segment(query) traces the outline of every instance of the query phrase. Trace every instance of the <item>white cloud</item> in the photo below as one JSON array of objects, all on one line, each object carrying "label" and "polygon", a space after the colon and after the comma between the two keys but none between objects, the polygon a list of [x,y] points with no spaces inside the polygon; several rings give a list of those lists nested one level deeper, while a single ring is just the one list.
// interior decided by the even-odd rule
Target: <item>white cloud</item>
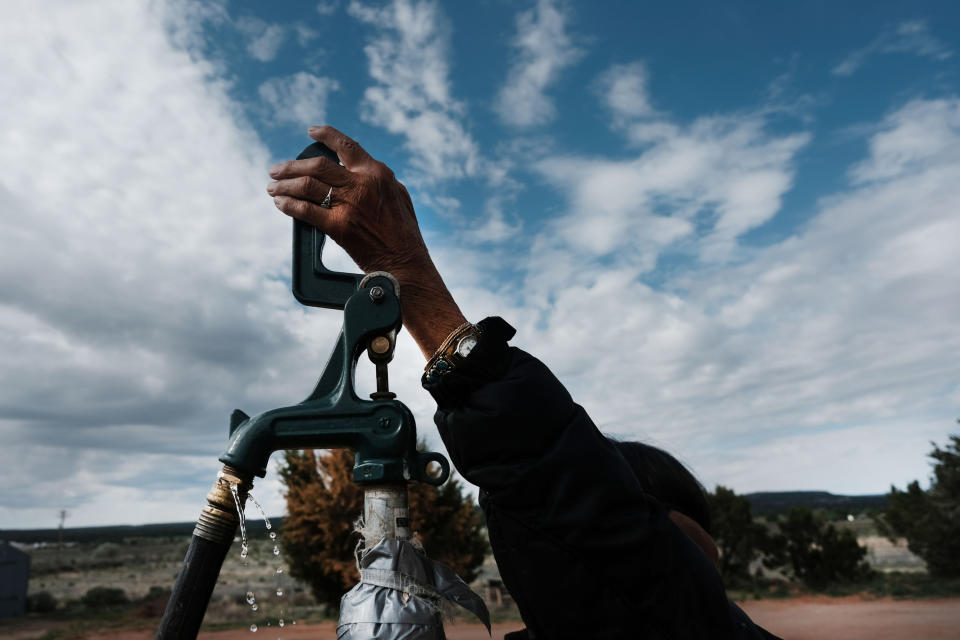
[{"label": "white cloud", "polygon": [[189,0],[166,0],[162,8],[164,13],[165,31],[172,45],[190,53],[194,64],[206,65],[211,63],[203,57],[207,47],[206,29],[211,26],[221,26],[231,23],[226,0],[212,0],[200,3]]},{"label": "white cloud", "polygon": [[318,76],[305,72],[299,72],[289,76],[269,79],[260,85],[258,92],[260,97],[273,113],[274,121],[306,126],[326,123],[326,105],[330,93],[339,89],[339,83],[333,78]]},{"label": "white cloud", "polygon": [[477,147],[462,121],[463,105],[451,96],[448,74],[449,30],[438,6],[430,1],[395,0],[384,7],[375,8],[353,0],[347,8],[350,15],[373,28],[375,32],[364,47],[369,63],[369,72],[377,84],[367,89],[364,95],[362,118],[368,122],[405,138],[405,148],[412,154],[411,164],[418,174],[411,177],[414,182],[434,182],[440,180],[474,175],[478,169]]},{"label": "white cloud", "polygon": [[555,117],[555,109],[551,100],[546,93],[548,88],[558,80],[562,71],[581,58],[582,52],[573,43],[567,32],[568,12],[561,4],[552,0],[538,0],[534,9],[518,13],[513,46],[517,53],[496,104],[496,111],[503,122],[515,126],[529,126],[547,123]]},{"label": "white cloud", "polygon": [[[684,455],[708,485],[719,482],[743,491],[805,487],[854,492],[878,492],[914,477],[924,478],[930,439],[942,442],[954,423],[960,347],[955,318],[960,317],[960,256],[954,240],[960,236],[960,156],[946,151],[960,144],[959,98],[933,101],[916,100],[890,114],[870,141],[870,154],[853,170],[851,186],[822,201],[809,223],[786,241],[741,255],[737,265],[695,264],[678,268],[655,290],[638,279],[644,266],[629,258],[633,248],[611,233],[594,247],[555,241],[553,227],[535,237],[515,317],[519,343],[544,358],[605,431],[655,442]],[[761,166],[743,158],[790,157],[795,147],[753,125],[714,127],[700,123],[655,155],[666,163],[681,148],[699,160],[685,158],[655,182],[710,194],[717,174],[702,169],[714,156],[700,147],[723,141],[732,167],[719,182],[734,182]],[[641,182],[647,177],[632,164],[593,162],[579,165],[592,190],[571,189],[571,199],[614,192],[602,174],[620,170]],[[613,218],[635,245],[657,247],[646,218],[637,227]],[[895,141],[909,139],[911,130],[934,131],[939,135],[911,142],[905,163]],[[564,223],[586,235],[595,234],[593,217]],[[605,262],[591,259],[596,249],[608,249]],[[613,178],[621,189],[632,181]],[[630,194],[643,197],[641,186]],[[766,169],[754,180],[763,183]]]},{"label": "white cloud", "polygon": [[633,120],[648,117],[655,115],[655,111],[650,103],[650,99],[647,88],[648,76],[646,65],[641,62],[635,62],[627,64],[614,65],[601,75],[597,84],[597,90],[603,102],[612,113],[616,121]]},{"label": "white cloud", "polygon": [[303,24],[297,24],[294,28],[296,32],[298,44],[302,47],[305,47],[317,38],[321,34],[316,30],[311,28]]},{"label": "white cloud", "polygon": [[505,213],[500,199],[494,197],[487,200],[484,208],[483,215],[478,225],[469,231],[470,240],[476,242],[500,242],[517,237],[523,225],[518,222],[513,223],[509,222]]},{"label": "white cloud", "polygon": [[[602,256],[624,249],[648,271],[654,267],[659,251],[693,232],[698,216],[711,218],[710,234],[698,240],[702,257],[711,260],[724,260],[732,254],[738,236],[768,221],[780,207],[780,198],[792,185],[793,159],[810,137],[803,133],[780,136],[766,134],[761,116],[702,116],[685,129],[664,121],[627,124],[630,136],[647,144],[643,152],[634,159],[610,161],[557,156],[541,161],[537,167],[543,177],[569,194],[570,212],[555,223],[557,237],[588,256]],[[582,211],[591,211],[589,225],[582,224]]]},{"label": "white cloud", "polygon": [[[17,511],[18,488],[0,487],[3,522],[8,526],[49,525],[40,510],[72,509],[72,523],[192,519],[202,502],[174,500],[173,491],[195,480],[189,468],[213,468],[225,445],[228,414],[238,404],[251,413],[304,398],[318,370],[313,352],[322,359],[340,319],[333,314],[306,314],[295,302],[281,279],[289,269],[289,224],[264,194],[269,155],[204,61],[170,43],[196,43],[173,5],[116,0],[93,11],[78,3],[27,3],[11,7],[0,26],[0,91],[18,98],[0,104],[0,350],[4,354],[0,379],[0,466],[17,473],[56,467],[64,472],[60,483],[32,496],[32,510]],[[181,484],[127,491],[140,476],[168,476],[176,468]],[[140,461],[139,469],[111,475],[125,461]],[[280,496],[265,495],[270,512],[280,511]],[[214,477],[211,472],[195,491],[200,497]]]},{"label": "white cloud", "polygon": [[949,59],[954,54],[948,45],[931,34],[926,22],[922,20],[914,20],[901,23],[896,27],[882,33],[866,46],[853,52],[832,69],[832,74],[840,76],[850,76],[863,66],[869,58],[879,54],[909,54],[938,61]]},{"label": "white cloud", "polygon": [[334,14],[339,7],[339,0],[328,0],[320,2],[316,5],[316,9],[317,13],[323,16],[328,16]]},{"label": "white cloud", "polygon": [[937,165],[957,163],[960,153],[956,144],[955,132],[960,126],[960,108],[956,100],[913,100],[899,110],[889,115],[881,125],[880,130],[870,141],[870,156],[852,168],[850,174],[853,180],[858,183],[889,179],[909,173],[916,173]]},{"label": "white cloud", "polygon": [[[736,256],[738,236],[769,222],[780,208],[782,196],[792,187],[796,154],[810,141],[807,132],[773,135],[766,132],[766,111],[704,116],[683,127],[652,108],[647,89],[649,72],[642,62],[613,65],[596,81],[599,97],[611,112],[610,126],[642,151],[632,158],[615,160],[582,158],[553,153],[533,165],[543,178],[568,195],[569,212],[550,224],[550,245],[564,244],[588,260],[601,259],[614,254],[618,264],[645,272],[655,269],[661,251],[680,242],[691,243],[703,261],[722,263]],[[590,211],[589,224],[584,224],[583,211]],[[538,245],[540,252],[549,252],[544,241]]]},{"label": "white cloud", "polygon": [[268,23],[260,19],[250,16],[241,18],[236,21],[237,28],[247,39],[247,51],[254,58],[262,62],[268,62],[274,59],[285,38],[285,30],[281,25]]}]

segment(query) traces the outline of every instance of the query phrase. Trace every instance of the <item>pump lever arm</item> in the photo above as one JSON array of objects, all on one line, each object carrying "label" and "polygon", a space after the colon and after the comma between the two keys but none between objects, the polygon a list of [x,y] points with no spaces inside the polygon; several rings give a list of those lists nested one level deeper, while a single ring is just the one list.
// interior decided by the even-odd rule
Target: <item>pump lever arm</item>
[{"label": "pump lever arm", "polygon": [[[343,309],[347,300],[357,289],[364,276],[360,274],[332,271],[322,263],[322,253],[326,238],[325,234],[308,223],[294,219],[293,230],[293,266],[292,291],[296,299],[303,305],[335,309]],[[339,164],[339,158],[330,148],[318,141],[306,147],[297,157],[298,160],[315,157],[324,157]]]}]

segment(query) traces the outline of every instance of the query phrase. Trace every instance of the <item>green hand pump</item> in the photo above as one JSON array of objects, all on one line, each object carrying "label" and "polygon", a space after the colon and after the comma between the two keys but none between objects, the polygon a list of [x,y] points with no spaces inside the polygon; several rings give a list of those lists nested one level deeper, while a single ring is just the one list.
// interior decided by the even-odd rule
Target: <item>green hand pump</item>
[{"label": "green hand pump", "polygon": [[[449,463],[441,453],[416,451],[416,427],[411,411],[388,390],[387,364],[391,361],[402,319],[397,281],[388,273],[355,274],[331,271],[321,262],[325,235],[308,224],[294,220],[292,293],[304,305],[344,311],[343,325],[331,355],[313,391],[299,404],[270,410],[252,417],[236,409],[230,418],[229,445],[219,460],[224,464],[208,496],[156,636],[160,640],[196,638],[225,557],[240,521],[237,506],[243,504],[255,476],[265,477],[270,455],[276,450],[349,448],[355,451],[354,480],[365,487],[364,538],[369,546],[384,538],[409,538],[406,481],[415,480],[438,486],[449,478]],[[376,368],[377,390],[369,399],[360,399],[354,387],[356,364],[365,351]],[[338,162],[337,154],[319,142],[307,147],[297,159],[322,156]]]}]

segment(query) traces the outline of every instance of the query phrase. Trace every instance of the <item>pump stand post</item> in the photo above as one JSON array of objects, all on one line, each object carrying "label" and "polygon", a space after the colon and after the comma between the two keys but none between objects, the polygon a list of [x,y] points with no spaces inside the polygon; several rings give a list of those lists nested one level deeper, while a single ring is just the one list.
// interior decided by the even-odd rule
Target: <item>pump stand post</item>
[{"label": "pump stand post", "polygon": [[410,529],[407,488],[405,483],[390,483],[392,484],[364,485],[364,505],[362,534],[364,539],[364,551],[369,550],[385,538],[408,540],[410,536]]}]

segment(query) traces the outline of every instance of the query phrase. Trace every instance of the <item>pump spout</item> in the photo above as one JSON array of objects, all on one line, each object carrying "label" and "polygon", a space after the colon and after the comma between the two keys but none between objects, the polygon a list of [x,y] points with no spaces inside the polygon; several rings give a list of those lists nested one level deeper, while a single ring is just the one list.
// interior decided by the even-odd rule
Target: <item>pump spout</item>
[{"label": "pump spout", "polygon": [[306,401],[297,405],[267,411],[241,423],[233,432],[229,446],[219,461],[252,475],[265,477],[269,456],[276,450],[346,448],[355,449],[357,456],[353,479],[359,482],[396,482],[419,476],[419,454],[415,451],[416,431],[414,418],[405,405],[397,401],[373,402],[343,396],[334,402]]}]

